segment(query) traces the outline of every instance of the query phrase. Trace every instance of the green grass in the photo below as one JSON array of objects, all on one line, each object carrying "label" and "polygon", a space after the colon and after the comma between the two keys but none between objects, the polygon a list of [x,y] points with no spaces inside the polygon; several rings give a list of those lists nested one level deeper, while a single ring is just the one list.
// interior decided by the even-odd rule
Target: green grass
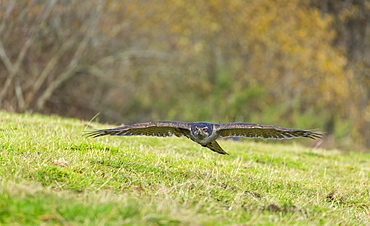
[{"label": "green grass", "polygon": [[[370,223],[370,155],[356,152],[349,153],[305,148],[296,142],[292,144],[283,144],[279,141],[268,144],[251,140],[240,141],[222,140],[219,142],[230,155],[225,157],[212,152],[184,138],[128,137],[117,137],[85,138],[82,131],[91,129],[86,127],[87,122],[78,120],[27,114],[11,114],[0,111],[0,224],[20,225],[204,225],[365,225]],[[112,126],[92,123],[93,128],[108,128]],[[62,158],[68,163],[56,162]]]}]

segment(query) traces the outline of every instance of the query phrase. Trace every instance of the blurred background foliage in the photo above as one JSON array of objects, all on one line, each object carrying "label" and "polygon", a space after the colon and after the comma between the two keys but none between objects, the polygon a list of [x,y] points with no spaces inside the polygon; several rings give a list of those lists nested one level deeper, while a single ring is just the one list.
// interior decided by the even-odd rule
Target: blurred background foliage
[{"label": "blurred background foliage", "polygon": [[89,120],[100,111],[99,121],[118,124],[160,120],[227,122],[232,121],[270,124],[287,127],[313,129],[327,132],[325,142],[311,145],[357,150],[370,149],[370,2],[363,0],[346,1],[342,0],[224,0],[202,1],[163,0],[70,0],[66,1],[48,0],[1,0],[0,9],[0,109],[12,112],[35,112],[81,118]]}]

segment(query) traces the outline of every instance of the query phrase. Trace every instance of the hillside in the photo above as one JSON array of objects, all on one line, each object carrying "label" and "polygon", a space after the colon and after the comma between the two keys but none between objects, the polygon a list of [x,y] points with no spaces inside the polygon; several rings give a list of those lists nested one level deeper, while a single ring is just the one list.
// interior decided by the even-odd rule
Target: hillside
[{"label": "hillside", "polygon": [[0,224],[91,225],[221,225],[229,224],[278,225],[339,225],[365,225],[370,223],[370,154],[340,152],[306,148],[295,143],[287,145],[278,141],[268,144],[252,140],[234,141],[221,139],[220,143],[230,155],[226,156],[218,155],[184,138],[126,137],[105,137],[94,139],[83,137],[83,131],[93,128],[108,128],[112,125],[102,125],[73,119],[27,114],[11,114],[0,111],[0,173],[1,177],[0,190]]}]

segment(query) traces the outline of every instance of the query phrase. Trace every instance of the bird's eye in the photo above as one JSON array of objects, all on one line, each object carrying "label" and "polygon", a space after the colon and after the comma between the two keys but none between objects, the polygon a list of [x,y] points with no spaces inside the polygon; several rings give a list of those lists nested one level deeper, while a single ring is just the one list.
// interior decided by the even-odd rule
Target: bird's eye
[{"label": "bird's eye", "polygon": [[204,132],[208,130],[205,128],[202,129]]}]

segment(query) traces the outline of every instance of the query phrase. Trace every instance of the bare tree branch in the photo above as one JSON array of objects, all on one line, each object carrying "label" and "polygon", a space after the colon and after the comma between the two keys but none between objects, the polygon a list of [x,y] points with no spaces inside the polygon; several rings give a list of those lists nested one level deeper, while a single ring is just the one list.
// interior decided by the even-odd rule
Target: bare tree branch
[{"label": "bare tree branch", "polygon": [[[68,66],[67,67],[66,71],[61,74],[54,80],[48,86],[38,99],[37,102],[37,108],[40,109],[44,108],[45,103],[51,96],[56,89],[65,81],[72,77],[75,73],[77,71],[81,69],[81,66],[78,66],[79,61],[84,54],[86,50],[90,40],[93,35],[93,30],[94,26],[98,19],[95,14],[91,14],[84,24],[84,26],[89,27],[89,30],[85,32],[84,38],[80,42]],[[97,11],[101,10],[102,4],[105,1],[101,1],[96,10]],[[76,37],[72,36],[70,40],[76,40]]]},{"label": "bare tree branch", "polygon": [[0,32],[3,32],[6,27],[6,24],[7,20],[11,14],[16,4],[16,1],[11,1],[7,6],[6,11],[3,15],[1,19],[2,19],[1,21],[0,28]]},{"label": "bare tree branch", "polygon": [[[11,62],[5,51],[2,41],[0,39],[0,59],[2,60],[8,71],[8,76],[6,81],[0,93],[0,108],[3,102],[3,99],[9,88],[12,80],[14,80],[20,68],[20,66],[24,59],[28,50],[30,47],[33,41],[33,37],[29,37],[31,38],[27,39],[20,52],[15,63],[13,65]],[[18,106],[21,111],[23,111],[25,106],[24,101],[22,89],[19,82],[19,80],[17,77],[17,82],[14,83],[15,87],[16,95],[18,102]]]},{"label": "bare tree branch", "polygon": [[47,78],[58,63],[58,60],[62,57],[65,52],[69,50],[74,43],[75,42],[74,37],[69,37],[71,38],[62,44],[62,45],[49,61],[40,74],[34,83],[28,95],[27,99],[28,107],[30,103],[31,104],[33,99],[36,98],[37,93],[39,92],[42,86],[45,82]]}]

